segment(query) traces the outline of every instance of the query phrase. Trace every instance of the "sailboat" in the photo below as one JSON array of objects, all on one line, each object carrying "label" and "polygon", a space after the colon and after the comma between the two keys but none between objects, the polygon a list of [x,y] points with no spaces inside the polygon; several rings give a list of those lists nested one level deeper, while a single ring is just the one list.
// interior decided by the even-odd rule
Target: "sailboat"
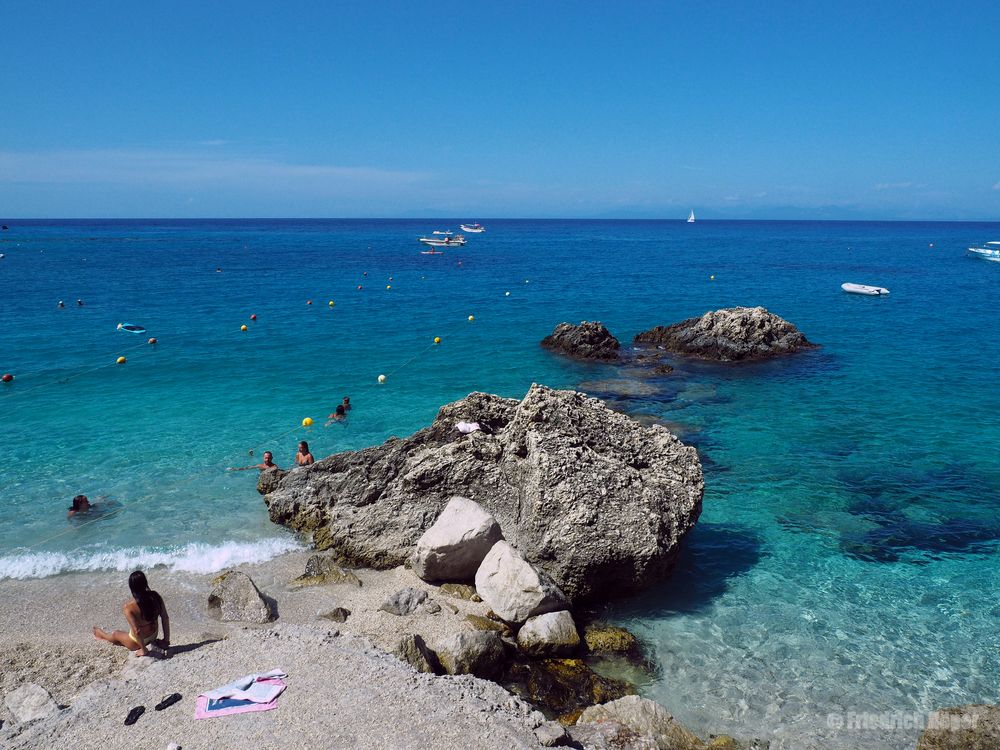
[{"label": "sailboat", "polygon": [[693,210],[692,209],[689,216],[687,219],[687,223],[694,223],[695,221],[695,215]]}]

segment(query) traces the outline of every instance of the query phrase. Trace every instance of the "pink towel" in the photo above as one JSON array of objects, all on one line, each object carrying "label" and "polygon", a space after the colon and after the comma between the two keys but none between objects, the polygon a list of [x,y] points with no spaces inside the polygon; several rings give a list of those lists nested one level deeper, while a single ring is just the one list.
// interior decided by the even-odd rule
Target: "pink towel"
[{"label": "pink towel", "polygon": [[[247,700],[233,699],[223,699],[213,700],[203,695],[198,697],[196,701],[195,714],[195,719],[204,719],[249,712],[267,711],[277,708],[277,697],[268,703],[259,703]],[[280,679],[272,679],[262,678],[258,682],[271,684],[283,691],[286,684]]]}]

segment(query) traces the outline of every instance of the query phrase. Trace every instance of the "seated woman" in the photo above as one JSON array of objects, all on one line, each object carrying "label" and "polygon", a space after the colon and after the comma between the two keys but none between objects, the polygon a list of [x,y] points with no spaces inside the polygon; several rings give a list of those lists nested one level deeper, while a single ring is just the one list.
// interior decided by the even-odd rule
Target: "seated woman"
[{"label": "seated woman", "polygon": [[[123,612],[130,628],[128,633],[118,630],[109,633],[95,626],[92,632],[96,638],[128,649],[140,657],[148,655],[147,647],[152,644],[166,652],[170,644],[170,633],[169,618],[162,598],[157,592],[150,589],[143,571],[134,571],[129,577],[129,588],[134,598],[123,605]],[[157,638],[158,632],[157,618],[162,621],[163,631],[163,638]]]},{"label": "seated woman", "polygon": [[300,441],[295,459],[296,464],[299,466],[306,466],[314,463],[314,458],[309,449],[307,441]]}]

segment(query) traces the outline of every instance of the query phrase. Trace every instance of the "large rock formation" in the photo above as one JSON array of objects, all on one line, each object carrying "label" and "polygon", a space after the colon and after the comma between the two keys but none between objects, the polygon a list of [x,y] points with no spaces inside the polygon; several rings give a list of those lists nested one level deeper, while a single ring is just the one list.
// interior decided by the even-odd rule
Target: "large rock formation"
[{"label": "large rock formation", "polygon": [[726,361],[743,361],[764,359],[816,347],[794,325],[760,307],[733,307],[708,312],[700,317],[691,318],[669,326],[658,326],[635,336],[635,344],[654,345],[677,354],[709,360]]},{"label": "large rock formation", "polygon": [[541,346],[564,354],[582,359],[606,361],[613,361],[619,358],[620,343],[601,322],[582,321],[578,326],[563,322],[558,324],[552,333],[541,341]]},{"label": "large rock formation", "polygon": [[[505,537],[530,561],[550,576],[572,600],[633,591],[666,574],[676,557],[680,540],[692,528],[700,512],[704,484],[697,453],[661,426],[645,427],[583,394],[533,385],[522,401],[479,393],[442,407],[432,425],[405,439],[394,438],[379,446],[334,455],[282,476],[264,498],[272,521],[314,534],[315,546],[333,551],[343,564],[380,568],[404,565],[420,535],[430,527],[452,495],[473,498],[498,520]],[[453,428],[458,421],[477,421],[483,429],[464,436]]]}]

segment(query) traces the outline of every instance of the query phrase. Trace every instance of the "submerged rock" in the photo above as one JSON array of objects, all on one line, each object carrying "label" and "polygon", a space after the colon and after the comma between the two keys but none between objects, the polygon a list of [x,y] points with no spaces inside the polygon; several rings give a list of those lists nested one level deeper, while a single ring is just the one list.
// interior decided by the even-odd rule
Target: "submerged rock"
[{"label": "submerged rock", "polygon": [[590,623],[584,627],[584,641],[588,652],[595,655],[631,657],[637,659],[642,657],[643,653],[642,645],[636,636],[624,628],[598,623]]},{"label": "submerged rock", "polygon": [[794,325],[762,308],[733,307],[708,312],[700,317],[691,318],[669,326],[659,326],[634,336],[635,344],[655,345],[673,353],[702,359],[722,361],[743,361],[764,359],[815,347]]},{"label": "submerged rock", "polygon": [[513,693],[539,707],[565,724],[571,724],[582,709],[635,693],[635,687],[623,681],[601,676],[580,659],[551,658],[513,662],[509,665],[498,682]]},{"label": "submerged rock", "polygon": [[498,616],[507,622],[520,623],[535,615],[565,609],[568,605],[565,595],[549,577],[526,561],[522,555],[505,541],[498,541],[486,556],[475,575],[476,591]]},{"label": "submerged rock", "polygon": [[471,581],[482,561],[495,543],[502,538],[500,526],[493,517],[478,504],[464,497],[452,497],[435,522],[419,539],[411,560],[411,567],[418,577],[426,581]]},{"label": "submerged rock", "polygon": [[[701,510],[703,476],[696,452],[660,426],[644,427],[583,394],[533,385],[522,401],[478,393],[443,407],[432,425],[405,439],[391,439],[380,446],[337,454],[283,475],[264,497],[272,521],[314,534],[316,547],[331,550],[341,563],[383,569],[404,564],[421,534],[433,524],[449,499],[456,495],[472,498],[498,521],[507,539],[542,570],[573,600],[629,593],[667,574],[675,560],[680,540],[693,526]],[[458,421],[478,422],[483,429],[464,436],[453,428]]]},{"label": "submerged rock", "polygon": [[916,750],[995,750],[1000,747],[1000,706],[979,704],[971,704],[937,710],[928,717],[927,727],[919,739]]},{"label": "submerged rock", "polygon": [[582,359],[606,361],[613,361],[619,358],[620,343],[601,322],[582,321],[578,326],[563,322],[558,324],[552,333],[541,341],[541,346],[564,354]]},{"label": "submerged rock", "polygon": [[270,602],[266,600],[248,575],[239,571],[226,571],[216,578],[208,598],[208,604],[210,608],[219,610],[223,621],[258,623],[260,624],[275,621],[276,617]]}]

